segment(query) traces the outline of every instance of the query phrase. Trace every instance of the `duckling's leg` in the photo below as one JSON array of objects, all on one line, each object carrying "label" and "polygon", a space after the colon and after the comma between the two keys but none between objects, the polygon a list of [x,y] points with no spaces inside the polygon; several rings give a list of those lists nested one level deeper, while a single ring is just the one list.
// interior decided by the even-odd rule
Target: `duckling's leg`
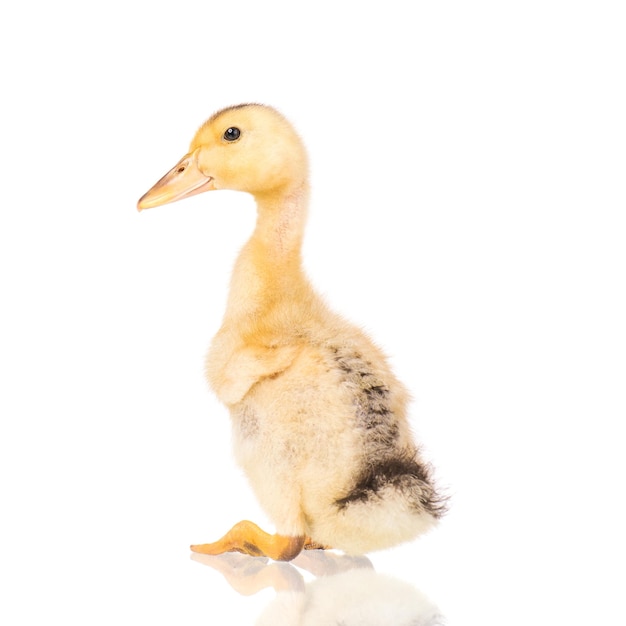
[{"label": "duckling's leg", "polygon": [[293,537],[278,535],[271,535],[265,532],[252,522],[244,520],[238,523],[223,537],[214,543],[197,545],[192,545],[191,550],[198,553],[216,555],[232,551],[239,552],[253,556],[265,556],[278,561],[290,561],[301,552],[305,542],[305,536]]}]

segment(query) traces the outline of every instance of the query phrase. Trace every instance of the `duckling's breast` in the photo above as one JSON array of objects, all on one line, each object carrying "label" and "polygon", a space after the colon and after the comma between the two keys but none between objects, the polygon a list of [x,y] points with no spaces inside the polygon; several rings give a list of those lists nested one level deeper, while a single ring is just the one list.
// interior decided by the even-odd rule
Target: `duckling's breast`
[{"label": "duckling's breast", "polygon": [[358,454],[358,441],[360,437],[355,426],[355,406],[351,391],[338,374],[339,370],[327,349],[313,346],[305,346],[287,370],[259,381],[241,401],[231,410],[232,416],[236,450],[245,464],[246,457],[253,456],[257,462],[260,455],[271,459],[275,467],[284,465],[292,474],[301,471],[311,464],[319,466],[345,460]]}]

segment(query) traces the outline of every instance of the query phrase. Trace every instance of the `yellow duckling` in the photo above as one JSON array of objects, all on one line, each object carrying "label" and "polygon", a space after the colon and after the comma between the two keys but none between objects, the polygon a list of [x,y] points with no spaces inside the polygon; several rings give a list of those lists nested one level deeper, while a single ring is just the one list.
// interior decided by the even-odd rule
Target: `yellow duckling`
[{"label": "yellow duckling", "polygon": [[330,546],[356,555],[408,541],[431,528],[444,511],[443,500],[437,495],[411,435],[406,415],[407,392],[391,371],[384,355],[361,330],[332,312],[312,288],[302,269],[301,246],[309,196],[307,155],[304,146],[291,125],[276,110],[256,103],[225,108],[214,115],[199,128],[186,155],[138,201],[140,211],[210,190],[229,189],[252,193],[258,208],[257,226],[235,263],[223,324],[211,344],[206,365],[208,383],[230,412],[234,434],[234,451],[259,501],[277,527],[273,536],[248,521],[239,522],[220,541],[191,547],[193,551],[208,554],[235,551],[289,561],[304,548]]}]

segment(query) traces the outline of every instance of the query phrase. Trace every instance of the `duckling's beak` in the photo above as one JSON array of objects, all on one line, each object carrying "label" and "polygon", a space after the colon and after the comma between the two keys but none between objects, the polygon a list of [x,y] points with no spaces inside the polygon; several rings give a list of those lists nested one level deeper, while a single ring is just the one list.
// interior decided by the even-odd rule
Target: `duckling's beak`
[{"label": "duckling's beak", "polygon": [[139,200],[137,206],[139,211],[183,199],[205,191],[214,189],[212,178],[207,176],[200,171],[197,164],[197,151],[186,155],[146,193]]}]

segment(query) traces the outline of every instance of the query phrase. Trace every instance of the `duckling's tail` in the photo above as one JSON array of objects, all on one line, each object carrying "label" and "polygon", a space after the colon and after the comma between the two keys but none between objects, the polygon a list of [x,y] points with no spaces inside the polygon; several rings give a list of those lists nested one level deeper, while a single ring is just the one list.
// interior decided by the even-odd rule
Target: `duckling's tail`
[{"label": "duckling's tail", "polygon": [[415,454],[406,454],[386,459],[364,469],[357,483],[348,494],[335,502],[341,522],[335,529],[335,537],[331,545],[354,555],[388,547],[411,540],[431,529],[444,514],[447,508],[447,499],[436,492],[428,466],[419,462]]}]

